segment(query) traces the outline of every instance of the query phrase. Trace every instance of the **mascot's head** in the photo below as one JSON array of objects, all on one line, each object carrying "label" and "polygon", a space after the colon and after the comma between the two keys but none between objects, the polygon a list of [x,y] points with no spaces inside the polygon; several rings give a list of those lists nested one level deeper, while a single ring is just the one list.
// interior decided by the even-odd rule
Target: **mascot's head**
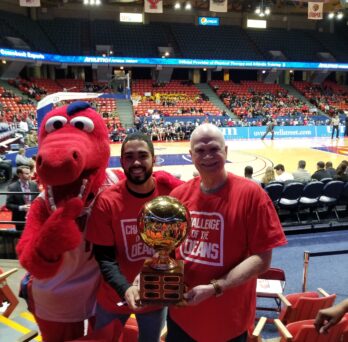
[{"label": "mascot's head", "polygon": [[[85,102],[78,101],[65,106],[54,109],[45,116],[39,131],[39,147],[37,157],[37,172],[40,179],[45,187],[49,186],[59,193],[65,192],[64,197],[70,197],[68,193],[77,191],[82,185],[82,181],[86,186],[86,190],[93,191],[101,185],[105,178],[105,169],[107,168],[110,152],[107,128],[101,116]],[[72,196],[78,194],[69,194]]]}]

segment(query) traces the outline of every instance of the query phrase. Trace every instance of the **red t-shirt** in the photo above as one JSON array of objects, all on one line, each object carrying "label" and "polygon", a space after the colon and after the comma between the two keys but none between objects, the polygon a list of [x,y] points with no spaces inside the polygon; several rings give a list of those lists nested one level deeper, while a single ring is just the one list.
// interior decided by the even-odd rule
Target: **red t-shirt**
[{"label": "red t-shirt", "polygon": [[[213,194],[205,194],[200,189],[200,176],[172,191],[171,195],[177,198],[189,208],[191,215],[192,229],[188,237],[176,251],[176,258],[184,260],[185,266],[185,282],[189,288],[202,284],[209,284],[212,279],[219,279],[241,262],[252,255],[264,252],[286,243],[286,239],[279,221],[278,216],[269,197],[259,185],[244,178],[229,174],[227,182],[221,190]],[[241,285],[227,290],[219,297],[213,297],[195,306],[181,307],[170,307],[170,314],[173,320],[180,326],[194,339],[200,342],[225,341],[238,336],[254,324],[256,301],[256,279],[254,278]]]},{"label": "red t-shirt", "polygon": [[[145,198],[140,198],[136,197],[129,192],[126,187],[126,180],[124,179],[114,186],[104,191],[96,200],[93,211],[89,219],[86,239],[97,245],[112,246],[116,246],[117,255],[116,256],[121,272],[127,279],[130,284],[141,270],[145,259],[152,257],[154,250],[143,243],[138,233],[137,226],[137,216],[144,203],[149,201],[158,196],[170,194],[168,193],[174,188],[168,184],[158,181],[155,178],[156,186],[153,194]],[[126,306],[119,307],[115,304],[123,300],[118,295],[114,289],[103,280],[100,288],[98,292],[97,300],[104,308],[111,312],[128,314],[132,311]],[[147,307],[146,312],[151,309]]]}]

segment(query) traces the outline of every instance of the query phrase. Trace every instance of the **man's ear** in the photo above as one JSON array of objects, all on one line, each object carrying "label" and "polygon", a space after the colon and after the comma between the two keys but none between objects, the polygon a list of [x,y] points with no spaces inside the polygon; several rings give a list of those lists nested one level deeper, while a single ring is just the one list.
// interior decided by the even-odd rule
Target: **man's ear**
[{"label": "man's ear", "polygon": [[192,159],[192,150],[190,148],[189,152]]},{"label": "man's ear", "polygon": [[224,149],[225,149],[226,156],[227,156],[228,150],[228,146],[226,144]]},{"label": "man's ear", "polygon": [[153,156],[153,160],[152,165],[155,165],[156,161],[156,156]]}]

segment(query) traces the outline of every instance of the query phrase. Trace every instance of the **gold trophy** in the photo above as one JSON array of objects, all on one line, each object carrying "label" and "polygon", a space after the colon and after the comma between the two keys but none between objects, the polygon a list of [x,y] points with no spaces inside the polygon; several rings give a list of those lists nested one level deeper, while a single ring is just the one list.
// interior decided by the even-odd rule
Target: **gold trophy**
[{"label": "gold trophy", "polygon": [[184,270],[184,265],[182,261],[176,261],[169,256],[170,252],[180,245],[188,234],[191,228],[191,221],[189,212],[185,206],[175,198],[168,196],[160,196],[144,204],[138,216],[138,232],[143,242],[155,250],[154,256],[146,260],[140,275],[140,295],[142,303],[163,304],[174,304],[183,300],[184,286],[183,280]]}]

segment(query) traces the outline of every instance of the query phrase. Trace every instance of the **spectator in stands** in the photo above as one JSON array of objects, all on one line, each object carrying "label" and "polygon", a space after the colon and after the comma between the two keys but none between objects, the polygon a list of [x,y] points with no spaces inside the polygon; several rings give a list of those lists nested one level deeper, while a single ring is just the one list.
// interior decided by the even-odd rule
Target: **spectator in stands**
[{"label": "spectator in stands", "polygon": [[334,178],[336,175],[336,171],[333,167],[333,165],[331,161],[327,161],[325,164],[325,168],[326,170],[329,174],[331,178]]},{"label": "spectator in stands", "polygon": [[18,167],[23,165],[31,167],[33,165],[33,161],[32,159],[25,156],[25,150],[24,148],[20,148],[18,151],[17,155],[15,160],[17,168]]},{"label": "spectator in stands", "polygon": [[329,173],[325,170],[325,163],[323,161],[319,161],[318,163],[317,161],[317,172],[316,170],[312,176],[312,179],[315,179],[319,181],[322,179],[327,178],[331,178]]},{"label": "spectator in stands", "polygon": [[38,141],[37,132],[35,131],[31,131],[29,134],[28,133],[24,139],[24,142],[27,147],[36,147],[38,145]]},{"label": "spectator in stands", "polygon": [[[18,180],[10,184],[8,188],[8,192],[23,192],[23,194],[8,194],[6,201],[6,208],[12,211],[12,221],[25,221],[27,213],[30,207],[31,203],[37,195],[24,194],[30,192],[39,192],[37,184],[30,179],[31,175],[31,172],[28,166],[24,166],[17,167],[17,172]],[[24,229],[24,223],[16,223],[16,230],[20,231]]]},{"label": "spectator in stands", "polygon": [[336,131],[336,139],[340,138],[339,137],[339,124],[340,122],[339,115],[336,113],[331,120],[332,132],[331,140],[332,138],[333,140],[334,134]]},{"label": "spectator in stands", "polygon": [[26,118],[22,117],[20,122],[19,123],[19,131],[24,134],[24,136],[29,132],[29,128],[28,123],[25,119]]},{"label": "spectator in stands", "polygon": [[261,182],[259,180],[255,179],[251,176],[253,176],[253,167],[251,166],[246,166],[244,170],[244,174],[245,178],[247,178],[251,180],[259,185],[261,185]]},{"label": "spectator in stands", "polygon": [[276,181],[284,182],[294,180],[294,179],[293,175],[285,171],[285,168],[283,164],[278,164],[274,167],[276,174],[276,178],[275,176]]},{"label": "spectator in stands", "polygon": [[262,183],[262,184],[266,185],[270,183],[275,181],[275,172],[272,166],[266,168],[265,173],[261,181]]},{"label": "spectator in stands", "polygon": [[347,169],[347,164],[345,163],[340,163],[338,167],[337,166],[336,174],[333,178],[333,179],[338,180],[345,182],[347,182],[348,180],[348,174],[346,173]]},{"label": "spectator in stands", "polygon": [[296,172],[295,170],[292,174],[294,178],[294,180],[305,183],[310,181],[311,179],[311,175],[306,169],[305,171],[306,163],[304,160],[300,160],[298,163],[298,168]]}]

